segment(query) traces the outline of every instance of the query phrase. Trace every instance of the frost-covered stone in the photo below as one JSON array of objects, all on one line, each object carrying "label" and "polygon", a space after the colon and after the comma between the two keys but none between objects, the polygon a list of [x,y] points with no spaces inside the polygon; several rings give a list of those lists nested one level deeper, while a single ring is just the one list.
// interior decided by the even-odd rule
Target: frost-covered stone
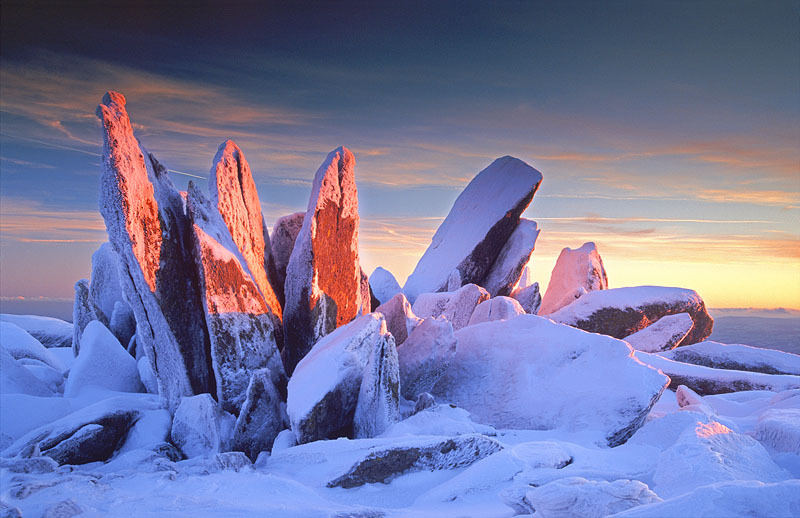
[{"label": "frost-covered stone", "polygon": [[493,297],[510,295],[519,281],[523,271],[529,261],[534,250],[536,241],[540,232],[535,221],[521,218],[519,222],[501,250],[485,278],[481,284]]},{"label": "frost-covered stone", "polygon": [[434,234],[432,241],[405,284],[403,291],[413,305],[420,294],[446,291],[449,277],[454,270],[458,270],[462,284],[482,283],[497,258],[500,251],[516,228],[521,214],[529,205],[542,180],[541,173],[520,160],[509,156],[499,158],[475,176],[456,200],[447,217]]},{"label": "frost-covered stone", "polygon": [[694,324],[691,317],[688,313],[677,313],[679,314],[667,315],[646,327],[624,338],[634,349],[650,353],[655,353],[663,351],[667,351],[676,347],[691,331]]},{"label": "frost-covered stone", "polygon": [[760,348],[737,344],[724,344],[712,341],[705,341],[699,343],[664,352],[659,355],[675,361],[714,368],[756,372],[768,374],[786,374],[800,376],[800,355],[776,350]]},{"label": "frost-covered stone", "polygon": [[378,436],[400,419],[399,402],[399,391],[400,379],[398,359],[394,338],[390,335],[383,339],[376,341],[365,368],[353,419],[354,437],[359,438],[366,438]]},{"label": "frost-covered stone", "polygon": [[393,338],[387,330],[384,318],[379,313],[371,313],[335,330],[321,339],[297,366],[288,384],[287,411],[291,426],[299,444],[317,440],[351,434],[354,415],[366,367],[371,354]]},{"label": "frost-covered stone", "polygon": [[523,288],[518,288],[512,292],[511,297],[518,301],[526,313],[535,315],[538,314],[542,299],[540,294],[538,281]]},{"label": "frost-covered stone", "polygon": [[364,458],[356,462],[347,472],[328,483],[328,487],[352,488],[373,483],[387,483],[398,476],[407,473],[421,471],[432,471],[454,469],[467,466],[502,449],[502,445],[493,439],[478,434],[467,434],[445,439],[436,437],[414,438],[408,440],[409,444],[382,449],[377,448]]},{"label": "frost-covered stone", "polygon": [[214,468],[221,471],[230,470],[238,473],[242,470],[253,467],[253,463],[243,452],[237,451],[233,451],[231,452],[217,453],[214,458]]},{"label": "frost-covered stone", "polygon": [[564,248],[559,255],[553,270],[539,311],[540,315],[549,315],[568,305],[583,295],[589,292],[608,289],[608,281],[602,260],[593,242],[588,242],[577,249]]},{"label": "frost-covered stone", "polygon": [[136,332],[136,324],[134,312],[127,303],[123,301],[116,301],[108,325],[110,331],[117,337],[121,344],[129,344]]},{"label": "frost-covered stone", "polygon": [[158,384],[157,379],[153,371],[149,359],[145,356],[141,356],[137,362],[137,370],[138,370],[140,379],[147,392],[153,394],[158,394]]},{"label": "frost-covered stone", "polygon": [[470,318],[468,325],[472,325],[497,320],[507,320],[516,316],[526,313],[519,303],[513,298],[502,296],[498,296],[480,303],[475,309]]},{"label": "frost-covered stone", "polygon": [[405,398],[414,401],[419,394],[431,391],[438,380],[447,369],[456,353],[457,341],[455,337],[452,324],[444,318],[435,318],[431,317],[424,320],[418,325],[403,344],[397,349],[399,364],[401,394]]},{"label": "frost-covered stone", "polygon": [[72,344],[73,354],[77,356],[80,349],[80,342],[83,331],[88,323],[94,320],[98,320],[98,316],[89,296],[89,281],[85,279],[78,280],[74,286],[75,294],[73,309],[73,337]]},{"label": "frost-covered stone", "polygon": [[288,448],[295,446],[297,443],[296,437],[291,429],[285,429],[278,433],[278,434],[273,442],[272,449],[273,452],[279,451]]},{"label": "frost-covered stone", "polygon": [[26,331],[12,322],[4,321],[0,321],[0,346],[16,360],[23,360],[25,359],[38,361],[58,371],[63,371],[65,367],[51,351],[43,346],[40,342]]},{"label": "frost-covered stone", "polygon": [[[577,300],[557,311],[546,315],[552,320],[591,332],[604,334],[617,338],[624,338],[650,325],[665,316],[681,313],[689,313],[694,323],[692,330],[678,345],[685,345],[702,341],[710,335],[713,327],[713,320],[708,313],[703,301],[695,291],[679,288],[648,286],[640,286],[594,291],[583,295]],[[539,314],[544,314],[541,308]]]},{"label": "frost-covered stone", "polygon": [[200,395],[182,398],[180,403],[175,412],[170,433],[172,441],[182,452],[188,458],[199,456],[205,457],[228,450],[235,425],[235,417],[223,410],[209,394]]},{"label": "frost-covered stone", "polygon": [[417,396],[413,414],[416,414],[435,405],[435,398],[431,394],[427,392],[423,392]]},{"label": "frost-covered stone", "polygon": [[447,401],[468,410],[478,422],[501,428],[528,429],[562,429],[568,431],[588,431],[599,434],[598,439],[614,446],[622,443],[642,425],[648,413],[668,383],[668,379],[656,370],[646,366],[632,358],[630,346],[621,341],[557,324],[547,319],[531,315],[521,315],[510,320],[489,322],[457,331],[458,348],[450,366],[431,392],[440,401]]},{"label": "frost-covered stone", "polygon": [[285,288],[286,302],[284,318],[285,334],[285,345],[282,353],[287,374],[291,374],[297,364],[320,338],[357,317],[364,308],[361,290],[361,273],[358,250],[358,200],[354,174],[355,159],[350,151],[342,147],[330,153],[316,173],[307,211],[293,249],[287,269]]},{"label": "frost-covered stone", "polygon": [[[283,285],[278,283],[274,261],[271,257],[271,248],[268,233],[263,221],[260,201],[249,165],[241,149],[232,140],[226,140],[220,146],[214,159],[209,178],[209,190],[211,201],[216,207],[243,259],[253,281],[258,288],[270,312],[276,316],[279,322],[282,318],[281,297],[276,292],[283,292]],[[269,269],[273,270],[270,277]]]},{"label": "frost-covered stone", "polygon": [[199,274],[206,321],[211,348],[211,359],[216,388],[216,396],[224,410],[237,415],[245,399],[252,372],[266,366],[273,377],[272,382],[281,388],[285,387],[285,377],[275,336],[275,327],[281,324],[262,295],[218,211],[190,181],[187,197],[187,206],[193,225],[194,254]]},{"label": "frost-covered stone", "polygon": [[419,324],[423,320],[414,314],[411,305],[408,301],[403,293],[396,293],[391,299],[377,307],[374,311],[384,315],[389,332],[394,336],[396,345],[399,346],[403,344],[409,335]]},{"label": "frost-covered stone", "polygon": [[662,501],[647,485],[637,480],[622,479],[613,481],[597,480],[589,480],[579,477],[568,477],[551,482],[527,492],[526,498],[535,510],[538,517],[551,518],[571,516],[579,516],[587,518],[602,518],[637,506],[660,502]]},{"label": "frost-covered stone", "polygon": [[233,450],[244,452],[250,459],[255,460],[260,452],[271,450],[273,442],[279,433],[286,428],[285,413],[280,395],[273,383],[271,374],[267,368],[252,372],[247,392],[247,396],[237,419],[231,446]]},{"label": "frost-covered stone", "polygon": [[145,389],[141,384],[136,360],[128,354],[112,333],[100,321],[92,321],[85,328],[81,342],[81,349],[71,369],[64,388],[64,397],[74,397],[84,388],[88,386],[94,386],[121,392],[140,392]]},{"label": "frost-covered stone", "polygon": [[97,319],[107,326],[122,344],[127,344],[135,332],[135,319],[132,309],[125,301],[119,271],[119,259],[110,242],[105,242],[92,256],[92,266],[91,281],[89,287],[89,299],[95,311]]},{"label": "frost-covered stone", "polygon": [[385,304],[402,291],[399,284],[392,273],[381,267],[377,267],[369,277],[369,283],[376,297],[380,302],[381,305]]},{"label": "frost-covered stone", "polygon": [[285,283],[287,266],[297,237],[302,227],[305,214],[305,212],[297,212],[292,214],[280,217],[275,223],[272,230],[271,243],[272,256],[275,263],[277,278],[277,284],[281,287],[280,292],[283,292],[283,287]]},{"label": "frost-covered stone", "polygon": [[73,338],[73,327],[71,323],[55,318],[31,315],[22,315],[0,314],[0,321],[10,322],[22,328],[42,344],[46,348],[56,348],[71,347]]},{"label": "frost-covered stone", "polygon": [[191,226],[184,210],[184,200],[169,178],[166,168],[142,148],[134,135],[125,106],[125,98],[117,92],[107,92],[96,112],[102,123],[104,140],[100,198],[100,211],[104,218],[110,241],[119,259],[120,274],[126,299],[133,309],[137,325],[137,344],[149,358],[159,382],[159,392],[170,409],[174,409],[182,396],[211,392],[214,384],[208,353],[210,349],[196,270],[190,247]]},{"label": "frost-covered stone", "polygon": [[5,468],[14,473],[39,474],[54,472],[58,467],[58,463],[49,457],[35,457],[31,458],[0,459],[0,466]]},{"label": "frost-covered stone", "polygon": [[759,416],[755,431],[755,438],[764,445],[777,452],[800,452],[800,408],[786,408],[784,409],[768,409]]},{"label": "frost-covered stone", "polygon": [[490,298],[489,293],[480,286],[473,284],[468,284],[453,292],[425,293],[418,296],[417,301],[413,304],[412,309],[415,315],[420,318],[437,317],[442,316],[452,323],[454,330],[467,326],[474,310],[481,303]]},{"label": "frost-covered stone", "polygon": [[433,398],[430,394],[424,393],[426,397],[420,396],[417,403],[427,401],[430,405],[420,409],[413,415],[395,424],[384,432],[380,437],[401,437],[411,435],[450,436],[479,433],[488,436],[494,436],[498,433],[493,427],[476,423],[470,418],[470,414],[466,410],[447,404],[434,405]]},{"label": "frost-covered stone", "polygon": [[25,394],[33,396],[52,396],[53,392],[45,383],[40,380],[2,348],[0,348],[0,394]]}]

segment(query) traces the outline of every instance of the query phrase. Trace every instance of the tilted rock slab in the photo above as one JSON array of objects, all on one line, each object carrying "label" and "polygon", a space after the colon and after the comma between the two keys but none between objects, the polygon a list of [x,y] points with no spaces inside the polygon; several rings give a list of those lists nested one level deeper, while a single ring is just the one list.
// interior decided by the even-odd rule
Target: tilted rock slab
[{"label": "tilted rock slab", "polygon": [[712,368],[756,372],[768,374],[784,374],[800,376],[800,355],[781,351],[761,348],[738,344],[724,344],[712,341],[706,341],[664,352],[659,355],[674,361],[699,365]]},{"label": "tilted rock slab", "polygon": [[305,214],[305,212],[297,212],[292,214],[280,217],[275,223],[272,230],[271,243],[272,256],[275,264],[277,277],[277,283],[280,287],[280,292],[283,293],[286,276],[286,271],[296,239],[302,227]]},{"label": "tilted rock slab", "polygon": [[584,294],[594,291],[608,289],[608,280],[602,261],[594,242],[587,242],[577,249],[564,248],[561,252],[552,271],[550,279],[539,310],[539,314],[546,315],[553,313],[566,306]]},{"label": "tilted rock slab", "polygon": [[666,376],[634,359],[629,345],[609,337],[588,333],[532,315],[521,315],[509,320],[489,322],[467,327],[455,333],[458,344],[456,354],[448,369],[436,384],[432,392],[437,401],[449,402],[469,411],[477,422],[500,428],[584,430],[598,432],[598,439],[613,447],[624,442],[643,424],[649,411],[669,382]]},{"label": "tilted rock slab", "polygon": [[348,149],[340,147],[329,154],[315,175],[312,192],[306,214],[289,261],[285,286],[286,303],[284,315],[285,343],[283,352],[286,371],[290,375],[298,363],[319,339],[362,314],[366,306],[368,312],[369,300],[363,300],[361,271],[358,250],[358,203],[354,172],[355,159]]},{"label": "tilted rock slab", "polygon": [[536,241],[540,232],[536,222],[521,217],[519,223],[507,240],[485,278],[480,284],[494,297],[510,295],[519,281],[526,266],[534,250]]},{"label": "tilted rock slab", "polygon": [[667,351],[676,347],[691,331],[694,325],[691,316],[687,313],[680,313],[672,315],[666,315],[645,328],[624,338],[634,349],[645,352],[656,353],[662,351]]},{"label": "tilted rock slab", "polygon": [[480,286],[473,284],[468,284],[453,292],[425,293],[420,295],[412,307],[414,314],[421,318],[436,317],[442,316],[452,323],[454,329],[457,330],[467,326],[474,311],[477,306],[490,298],[489,293]]},{"label": "tilted rock slab", "polygon": [[472,179],[456,200],[447,217],[434,234],[432,241],[405,284],[403,291],[413,305],[420,294],[448,290],[448,279],[455,270],[459,273],[461,285],[472,283],[481,284],[494,264],[501,250],[517,227],[521,214],[529,205],[542,180],[541,173],[520,160],[506,155],[496,160]]},{"label": "tilted rock slab", "polygon": [[413,313],[411,305],[401,291],[395,295],[388,301],[376,308],[375,311],[384,315],[389,332],[394,336],[396,345],[398,346],[405,342],[409,335],[422,320]]},{"label": "tilted rock slab", "polygon": [[640,286],[596,291],[585,294],[575,301],[556,312],[546,316],[552,320],[591,332],[604,334],[617,338],[623,338],[645,328],[665,316],[681,313],[688,313],[691,317],[694,325],[691,331],[678,345],[686,345],[702,341],[712,333],[713,320],[708,313],[701,297],[693,290],[679,288],[650,286]]},{"label": "tilted rock slab", "polygon": [[197,275],[191,251],[191,228],[184,210],[184,201],[170,180],[166,170],[154,157],[143,150],[134,135],[125,106],[125,98],[117,92],[107,92],[96,112],[102,122],[104,139],[100,200],[100,211],[104,218],[110,241],[120,260],[120,275],[126,298],[133,309],[137,324],[137,347],[142,346],[158,380],[159,392],[169,408],[174,410],[182,396],[215,391],[209,351],[210,347]]},{"label": "tilted rock slab", "polygon": [[518,301],[526,313],[535,315],[538,314],[542,299],[540,294],[538,281],[532,284],[523,288],[517,288],[512,292],[511,297]]},{"label": "tilted rock slab", "polygon": [[371,353],[365,369],[354,414],[353,430],[355,438],[367,438],[379,436],[392,425],[400,420],[399,399],[400,380],[398,356],[394,339],[390,335],[386,339],[378,340]]}]

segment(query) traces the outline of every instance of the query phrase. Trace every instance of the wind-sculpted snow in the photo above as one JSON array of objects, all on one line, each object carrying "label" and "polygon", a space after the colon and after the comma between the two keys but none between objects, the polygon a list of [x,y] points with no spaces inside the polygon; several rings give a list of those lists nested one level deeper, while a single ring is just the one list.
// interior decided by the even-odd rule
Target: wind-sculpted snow
[{"label": "wind-sculpted snow", "polygon": [[31,373],[31,371],[24,366],[10,355],[4,348],[0,348],[0,394],[24,394],[34,396],[52,396],[53,392],[48,386]]},{"label": "wind-sculpted snow", "polygon": [[370,302],[362,300],[361,277],[358,249],[358,199],[354,175],[355,159],[348,149],[340,147],[330,153],[316,173],[306,215],[292,252],[287,269],[285,288],[286,303],[284,317],[285,333],[284,364],[289,375],[297,364],[320,338],[357,317]]},{"label": "wind-sculpted snow", "polygon": [[499,158],[475,176],[456,200],[447,217],[434,234],[430,245],[405,283],[403,290],[413,305],[420,294],[448,290],[448,279],[454,271],[458,271],[461,285],[472,283],[481,285],[507,241],[516,228],[521,214],[529,205],[542,180],[541,173],[520,160],[509,156]]},{"label": "wind-sculpted snow", "polygon": [[608,281],[602,260],[593,242],[588,242],[577,249],[564,248],[561,252],[553,269],[547,289],[543,298],[539,314],[546,315],[553,313],[566,306],[586,293],[598,290],[608,289]]},{"label": "wind-sculpted snow", "polygon": [[59,360],[53,352],[43,346],[39,341],[26,331],[15,324],[11,322],[0,320],[0,347],[10,354],[15,360],[32,360],[60,371],[64,371],[64,366]]},{"label": "wind-sculpted snow", "polygon": [[489,292],[492,297],[510,295],[517,284],[534,250],[536,241],[540,232],[535,221],[521,218],[518,224],[507,240],[494,262],[481,285]]}]

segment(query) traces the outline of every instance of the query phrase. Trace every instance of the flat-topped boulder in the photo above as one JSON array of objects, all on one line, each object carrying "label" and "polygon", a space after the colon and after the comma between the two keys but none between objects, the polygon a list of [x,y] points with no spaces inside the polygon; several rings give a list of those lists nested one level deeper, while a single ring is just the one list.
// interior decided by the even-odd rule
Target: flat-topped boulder
[{"label": "flat-topped boulder", "polygon": [[577,249],[564,248],[561,252],[552,271],[550,279],[539,310],[539,314],[546,315],[553,313],[566,306],[584,294],[594,291],[608,289],[608,280],[602,261],[594,242],[587,242]]},{"label": "flat-topped boulder", "polygon": [[655,353],[662,351],[667,351],[676,347],[691,331],[694,324],[691,316],[687,313],[679,313],[671,315],[666,315],[650,325],[624,338],[634,349],[641,351]]},{"label": "flat-topped boulder", "polygon": [[475,176],[458,197],[449,213],[434,235],[430,244],[405,284],[403,291],[413,304],[420,294],[448,290],[448,280],[454,271],[458,271],[461,285],[472,283],[481,284],[492,267],[500,252],[517,226],[522,213],[529,205],[542,180],[541,173],[524,162],[511,156],[500,157]]}]

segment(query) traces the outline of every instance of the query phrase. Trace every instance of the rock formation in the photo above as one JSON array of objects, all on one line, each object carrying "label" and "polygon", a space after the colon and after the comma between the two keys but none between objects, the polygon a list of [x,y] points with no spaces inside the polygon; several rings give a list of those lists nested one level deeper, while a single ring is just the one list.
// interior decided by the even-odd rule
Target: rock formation
[{"label": "rock formation", "polygon": [[632,346],[636,350],[653,353],[672,349],[678,345],[690,332],[694,324],[691,317],[688,313],[680,313],[672,315],[667,315],[641,330],[624,338],[624,340]]},{"label": "rock formation", "polygon": [[472,325],[497,320],[506,320],[526,313],[519,303],[514,299],[509,297],[499,296],[480,303],[473,312],[470,318],[468,325]]},{"label": "rock formation", "polygon": [[577,249],[563,248],[552,271],[547,290],[542,300],[542,304],[539,310],[539,314],[546,315],[553,313],[572,302],[584,294],[592,291],[608,289],[608,281],[602,260],[593,242],[587,242]]},{"label": "rock formation", "polygon": [[398,346],[404,343],[408,336],[422,320],[413,313],[411,305],[406,298],[403,293],[397,293],[388,301],[376,308],[375,311],[384,315],[388,329],[395,339],[396,345]]},{"label": "rock formation", "polygon": [[398,357],[400,369],[401,391],[403,397],[409,400],[415,400],[419,394],[431,391],[438,380],[447,369],[456,352],[457,341],[453,333],[453,326],[449,321],[441,317],[437,318],[431,317],[422,321],[413,331],[405,342],[398,349]]},{"label": "rock formation", "polygon": [[425,293],[420,295],[412,307],[414,314],[421,318],[444,316],[447,320],[451,322],[455,330],[467,326],[473,312],[478,305],[490,298],[489,293],[481,287],[474,284],[468,284],[453,292]]},{"label": "rock formation", "polygon": [[511,297],[518,301],[527,314],[538,314],[542,299],[540,294],[538,281],[532,284],[523,288],[517,288],[512,292]]},{"label": "rock formation", "polygon": [[286,276],[286,271],[296,239],[302,227],[305,214],[305,212],[297,212],[289,215],[283,216],[276,221],[272,231],[271,244],[272,256],[275,263],[277,278],[277,285],[280,286],[280,294],[284,293],[284,287]]},{"label": "rock formation", "polygon": [[399,284],[392,273],[381,267],[377,267],[369,277],[369,283],[376,297],[379,301],[381,305],[384,304],[394,297],[396,294],[401,292],[401,288]]},{"label": "rock formation", "polygon": [[519,222],[501,250],[484,280],[480,285],[486,289],[492,297],[510,295],[520,279],[523,271],[531,257],[540,231],[535,221],[521,218]]}]

